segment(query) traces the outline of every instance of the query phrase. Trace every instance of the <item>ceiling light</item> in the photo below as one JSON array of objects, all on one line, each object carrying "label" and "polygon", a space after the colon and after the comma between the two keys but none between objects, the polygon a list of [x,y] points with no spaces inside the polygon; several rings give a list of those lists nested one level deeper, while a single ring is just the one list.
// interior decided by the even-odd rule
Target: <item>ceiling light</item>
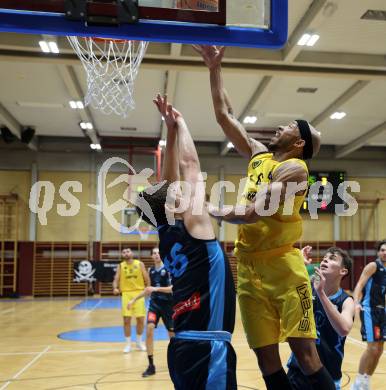
[{"label": "ceiling light", "polygon": [[232,142],[228,142],[227,144],[227,148],[230,149],[234,148],[234,144]]},{"label": "ceiling light", "polygon": [[257,117],[255,116],[246,116],[243,121],[244,124],[253,124],[257,121]]},{"label": "ceiling light", "polygon": [[97,144],[92,143],[91,145],[90,143],[90,148],[94,150],[101,150],[101,146],[98,142]]},{"label": "ceiling light", "polygon": [[93,129],[93,125],[89,122],[80,122],[80,124],[79,124],[82,129],[85,130],[91,130]]},{"label": "ceiling light", "polygon": [[41,50],[45,53],[53,53],[57,54],[59,53],[59,49],[56,42],[54,41],[49,41],[41,40],[43,41],[39,41],[39,46],[40,44]]},{"label": "ceiling light", "polygon": [[57,54],[59,53],[59,50],[56,42],[54,41],[47,42],[51,52]]},{"label": "ceiling light", "polygon": [[160,148],[161,147],[165,147],[166,145],[166,140],[160,140],[159,143]]},{"label": "ceiling light", "polygon": [[308,41],[311,37],[311,35],[309,34],[303,34],[303,35],[300,39],[297,44],[300,46],[304,46]]},{"label": "ceiling light", "polygon": [[83,102],[81,101],[69,101],[69,104],[72,109],[83,109],[84,107]]},{"label": "ceiling light", "polygon": [[45,53],[49,53],[50,51],[50,49],[46,41],[39,41],[39,43],[41,50]]},{"label": "ceiling light", "polygon": [[317,34],[311,34],[305,33],[307,34],[303,34],[303,35],[299,40],[297,44],[300,46],[306,46],[304,45],[310,46],[314,46],[317,41],[319,40],[320,36]]},{"label": "ceiling light", "polygon": [[346,113],[344,112],[337,112],[333,113],[330,117],[330,118],[335,120],[339,120],[343,119],[346,115]]},{"label": "ceiling light", "polygon": [[313,34],[306,44],[306,45],[310,47],[314,46],[317,41],[319,40],[320,36],[316,34]]}]

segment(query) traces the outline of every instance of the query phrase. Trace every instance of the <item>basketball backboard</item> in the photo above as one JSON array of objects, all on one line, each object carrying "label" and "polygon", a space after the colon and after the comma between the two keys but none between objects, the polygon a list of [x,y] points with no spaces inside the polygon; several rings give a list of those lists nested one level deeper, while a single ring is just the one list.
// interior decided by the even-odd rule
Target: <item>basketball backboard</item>
[{"label": "basketball backboard", "polygon": [[[208,44],[276,49],[282,47],[287,40],[288,20],[288,0],[121,0],[117,1],[99,0],[0,0],[0,31],[39,34],[88,36],[118,39],[126,39],[161,42]],[[125,18],[128,9],[133,10],[132,5],[136,10],[132,18],[136,23],[129,24]]]}]

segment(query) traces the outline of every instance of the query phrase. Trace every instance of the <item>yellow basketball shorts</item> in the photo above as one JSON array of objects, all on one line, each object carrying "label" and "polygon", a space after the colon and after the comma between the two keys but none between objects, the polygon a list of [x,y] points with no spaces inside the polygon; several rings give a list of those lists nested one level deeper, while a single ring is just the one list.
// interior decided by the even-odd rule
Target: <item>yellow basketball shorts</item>
[{"label": "yellow basketball shorts", "polygon": [[316,330],[313,312],[312,295],[309,277],[300,250],[290,247],[287,251],[273,254],[272,252],[259,253],[258,257],[254,254],[248,258],[239,255],[238,274],[238,295],[242,321],[250,348],[257,348],[285,341],[290,337],[307,338],[316,338]]},{"label": "yellow basketball shorts", "polygon": [[122,293],[121,299],[122,305],[122,313],[123,317],[144,317],[146,313],[145,302],[145,301],[144,297],[138,300],[132,305],[130,310],[127,309],[127,305],[130,300],[134,298],[142,292],[142,290],[137,290],[139,291],[123,292]]}]

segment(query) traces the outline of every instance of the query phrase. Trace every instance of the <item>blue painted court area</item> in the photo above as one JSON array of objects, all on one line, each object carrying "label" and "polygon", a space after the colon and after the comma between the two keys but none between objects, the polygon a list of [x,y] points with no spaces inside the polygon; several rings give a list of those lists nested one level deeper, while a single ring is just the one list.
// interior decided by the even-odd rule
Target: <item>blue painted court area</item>
[{"label": "blue painted court area", "polygon": [[[111,327],[89,328],[70,331],[59,334],[58,337],[63,340],[74,341],[99,342],[125,342],[125,339],[122,326],[113,326]],[[166,329],[163,325],[159,325],[154,332],[154,339],[155,341],[168,339],[168,334]],[[135,341],[136,335],[136,331],[135,326],[132,326],[132,341]]]},{"label": "blue painted court area", "polygon": [[92,298],[84,300],[78,304],[73,307],[72,310],[88,310],[111,309],[120,309],[121,307],[121,302],[120,297],[115,297],[117,298]]}]

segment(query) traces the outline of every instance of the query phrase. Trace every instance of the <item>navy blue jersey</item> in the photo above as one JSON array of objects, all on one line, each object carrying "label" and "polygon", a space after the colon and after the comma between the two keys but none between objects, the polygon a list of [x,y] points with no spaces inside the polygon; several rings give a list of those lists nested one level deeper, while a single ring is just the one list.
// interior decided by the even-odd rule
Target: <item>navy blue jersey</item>
[{"label": "navy blue jersey", "polygon": [[[157,270],[153,265],[149,270],[150,283],[152,287],[167,287],[171,285],[170,275],[164,266],[158,269]],[[150,295],[152,300],[160,300],[164,301],[167,300],[171,300],[173,294],[167,293],[158,292],[154,292]]]},{"label": "navy blue jersey", "polygon": [[189,330],[202,331],[224,331],[233,332],[235,319],[235,288],[228,261],[217,239],[209,240],[202,240],[192,237],[185,228],[183,221],[177,220],[175,225],[165,225],[158,228],[160,254],[166,269],[171,273],[173,288],[173,312],[174,327],[176,332]]},{"label": "navy blue jersey", "polygon": [[[321,361],[328,371],[333,379],[336,380],[340,379],[342,376],[341,368],[344,354],[344,346],[346,338],[339,335],[334,329],[329,321],[322,304],[319,299],[316,292],[313,289],[313,306],[318,338],[316,341],[318,353]],[[342,313],[343,304],[345,300],[351,297],[340,288],[339,291],[333,295],[329,297],[330,301],[336,306],[338,311]],[[292,354],[288,363],[288,367],[299,368],[297,361],[293,354]]]},{"label": "navy blue jersey", "polygon": [[377,308],[381,309],[385,309],[386,278],[386,268],[380,259],[375,260],[376,266],[376,272],[372,276],[367,282],[363,290],[363,297],[361,302],[362,306],[373,309]]}]

